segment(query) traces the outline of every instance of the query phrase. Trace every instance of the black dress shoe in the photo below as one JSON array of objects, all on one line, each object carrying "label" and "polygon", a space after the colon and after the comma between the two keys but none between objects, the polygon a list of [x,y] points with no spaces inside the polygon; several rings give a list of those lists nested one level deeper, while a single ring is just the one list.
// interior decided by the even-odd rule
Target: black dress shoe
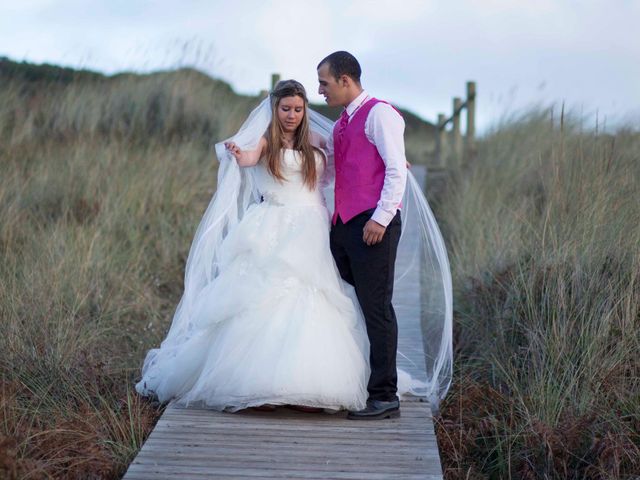
[{"label": "black dress shoe", "polygon": [[347,417],[348,419],[357,420],[374,420],[390,418],[396,418],[400,417],[400,405],[398,399],[392,401],[368,400],[366,408],[356,411],[349,411]]}]

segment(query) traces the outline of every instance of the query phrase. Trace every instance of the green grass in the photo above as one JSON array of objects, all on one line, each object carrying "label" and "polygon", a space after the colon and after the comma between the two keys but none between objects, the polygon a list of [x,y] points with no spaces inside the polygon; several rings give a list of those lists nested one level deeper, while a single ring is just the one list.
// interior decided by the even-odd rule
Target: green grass
[{"label": "green grass", "polygon": [[3,170],[11,172],[2,182],[0,216],[0,247],[3,260],[0,266],[0,300],[2,365],[2,434],[16,441],[16,461],[38,459],[36,464],[27,463],[26,470],[36,469],[51,474],[83,477],[85,470],[76,461],[87,461],[86,473],[96,468],[113,478],[131,459],[156,414],[130,391],[145,349],[159,342],[181,292],[184,262],[194,227],[215,184],[215,169],[210,151],[192,144],[135,146],[122,143],[89,143],[81,140],[79,144],[40,145],[33,150],[10,151],[2,157]]},{"label": "green grass", "polygon": [[443,198],[438,199],[438,211],[447,233],[454,277],[456,322],[456,373],[453,387],[444,404],[438,430],[449,478],[628,478],[640,468],[640,134],[627,131],[604,135],[581,129],[578,119],[562,118],[562,123],[552,125],[550,111],[541,110],[510,119],[480,141],[478,155],[470,167],[455,172]]}]

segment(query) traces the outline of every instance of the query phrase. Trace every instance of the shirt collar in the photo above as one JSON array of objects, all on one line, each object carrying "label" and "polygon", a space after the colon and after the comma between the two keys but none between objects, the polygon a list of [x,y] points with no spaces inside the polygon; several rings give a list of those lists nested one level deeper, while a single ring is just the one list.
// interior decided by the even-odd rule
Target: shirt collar
[{"label": "shirt collar", "polygon": [[364,90],[346,107],[346,111],[350,118],[354,113],[365,101],[369,96],[365,90]]}]

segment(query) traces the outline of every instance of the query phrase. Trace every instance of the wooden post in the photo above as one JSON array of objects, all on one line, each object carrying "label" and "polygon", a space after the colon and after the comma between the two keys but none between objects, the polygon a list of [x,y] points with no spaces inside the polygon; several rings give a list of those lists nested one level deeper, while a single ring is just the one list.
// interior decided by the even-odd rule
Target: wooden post
[{"label": "wooden post", "polygon": [[467,98],[466,102],[467,114],[466,143],[465,157],[472,158],[475,154],[475,115],[476,105],[475,101],[476,95],[476,83],[470,80],[467,84]]},{"label": "wooden post", "polygon": [[436,139],[436,158],[435,160],[436,166],[444,166],[445,160],[446,144],[445,146],[446,138],[446,132],[445,128],[446,116],[441,113],[438,116],[437,127],[438,129]]},{"label": "wooden post", "polygon": [[277,73],[273,73],[271,77],[271,90],[273,90],[275,86],[280,80],[280,74]]},{"label": "wooden post", "polygon": [[462,101],[458,96],[453,99],[453,127],[452,132],[453,150],[455,161],[458,165],[462,160],[462,150],[463,146],[460,125],[460,118],[462,107]]}]

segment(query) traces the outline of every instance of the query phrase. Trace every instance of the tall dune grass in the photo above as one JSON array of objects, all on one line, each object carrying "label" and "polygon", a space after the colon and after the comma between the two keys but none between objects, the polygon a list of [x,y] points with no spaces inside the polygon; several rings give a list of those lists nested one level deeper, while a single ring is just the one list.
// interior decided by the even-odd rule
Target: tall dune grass
[{"label": "tall dune grass", "polygon": [[252,99],[236,99],[230,90],[202,81],[200,73],[187,71],[151,77],[124,77],[112,85],[100,81],[62,85],[55,83],[4,82],[0,91],[0,176],[0,352],[0,478],[118,478],[139,449],[159,413],[131,391],[145,351],[161,339],[181,293],[184,264],[193,231],[215,187],[216,164],[210,143],[240,124]]},{"label": "tall dune grass", "polygon": [[631,478],[640,471],[640,134],[624,130],[612,135],[583,130],[577,118],[563,118],[554,125],[549,110],[539,110],[509,120],[481,141],[477,160],[467,169],[456,171],[444,197],[439,200],[439,213],[444,220],[451,251],[456,297],[456,372],[454,385],[442,411],[438,432],[448,478],[601,479]]}]

